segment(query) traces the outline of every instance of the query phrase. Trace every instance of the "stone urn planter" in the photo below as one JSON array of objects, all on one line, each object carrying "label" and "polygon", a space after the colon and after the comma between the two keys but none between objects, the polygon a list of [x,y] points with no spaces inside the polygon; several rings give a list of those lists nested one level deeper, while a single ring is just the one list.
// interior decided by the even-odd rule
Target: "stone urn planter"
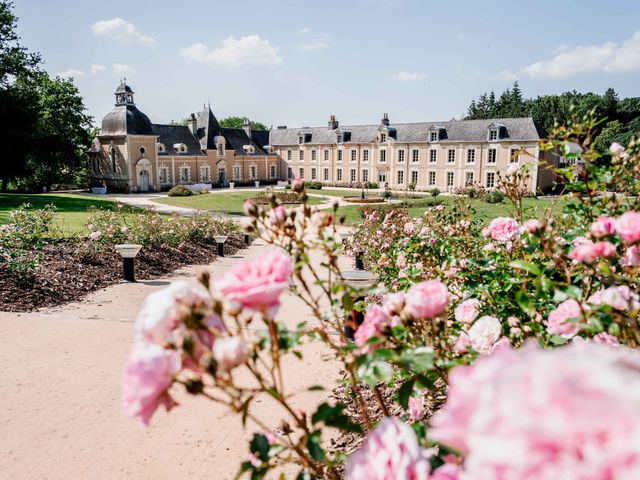
[{"label": "stone urn planter", "polygon": [[232,190],[233,190],[235,186],[235,182],[229,182],[229,189]]}]

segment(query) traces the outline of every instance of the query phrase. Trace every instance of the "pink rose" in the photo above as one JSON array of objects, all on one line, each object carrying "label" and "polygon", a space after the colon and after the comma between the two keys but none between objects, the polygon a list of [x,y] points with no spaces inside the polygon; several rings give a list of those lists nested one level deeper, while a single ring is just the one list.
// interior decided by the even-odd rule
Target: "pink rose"
[{"label": "pink rose", "polygon": [[91,240],[96,241],[101,238],[102,234],[102,232],[100,231],[92,231],[89,236]]},{"label": "pink rose", "polygon": [[250,261],[243,262],[225,273],[221,279],[214,283],[214,290],[233,308],[245,308],[252,311],[261,312],[272,318],[280,305],[279,298],[283,290],[289,286],[293,267],[291,258],[280,250],[273,249]]},{"label": "pink rose", "polygon": [[568,299],[558,305],[558,307],[550,313],[546,322],[545,323],[548,333],[560,335],[564,338],[571,338],[577,334],[579,330],[578,323],[574,320],[581,320],[583,315],[579,302],[574,299]]},{"label": "pink rose", "polygon": [[430,230],[428,227],[424,226],[425,227],[422,227],[419,233],[420,236],[425,237],[423,236],[427,236],[430,234]]},{"label": "pink rose", "polygon": [[374,430],[370,432],[365,441],[359,449],[349,456],[346,465],[345,480],[397,480],[401,479],[414,480],[427,479],[430,471],[429,452],[420,447],[414,432],[409,426],[392,417],[385,417]]},{"label": "pink rose", "polygon": [[640,212],[632,211],[628,211],[619,217],[616,222],[616,230],[621,239],[625,242],[630,244],[638,242],[640,239]]},{"label": "pink rose", "polygon": [[461,332],[457,338],[454,344],[453,349],[454,353],[461,355],[467,352],[471,344],[469,337],[466,332]]},{"label": "pink rose", "polygon": [[389,293],[384,296],[382,300],[382,307],[385,313],[389,316],[396,314],[400,314],[404,308],[405,302],[405,294],[401,292],[397,292],[395,293]]},{"label": "pink rose", "polygon": [[640,245],[632,245],[627,247],[624,254],[620,259],[620,264],[626,266],[640,266]]},{"label": "pink rose", "polygon": [[483,230],[482,235],[499,243],[506,243],[516,238],[519,232],[519,228],[518,223],[514,219],[507,217],[497,217],[491,221],[488,227]]},{"label": "pink rose", "polygon": [[461,468],[459,465],[452,463],[446,463],[433,471],[433,473],[429,476],[429,480],[459,480],[461,473]]},{"label": "pink rose", "polygon": [[146,426],[157,408],[162,404],[168,412],[176,404],[167,391],[172,384],[174,375],[180,370],[180,357],[177,351],[165,349],[157,344],[137,342],[129,356],[123,386],[123,396],[122,405],[124,413],[130,416],[139,417]]},{"label": "pink rose", "polygon": [[206,289],[199,284],[190,284],[184,281],[178,281],[147,296],[136,319],[135,328],[137,339],[157,343],[161,345],[175,341],[174,332],[181,327],[184,319],[192,314],[192,310],[207,310],[212,304],[212,300]]},{"label": "pink rose", "polygon": [[576,247],[567,255],[572,259],[581,263],[590,264],[600,258],[610,258],[616,254],[616,248],[611,242],[599,242],[591,243],[592,242],[582,244]]},{"label": "pink rose", "polygon": [[281,205],[278,205],[270,210],[268,214],[269,220],[274,224],[278,224],[283,223],[286,219],[287,213],[285,207]]},{"label": "pink rose", "polygon": [[399,268],[403,268],[407,265],[407,261],[405,256],[403,255],[399,255],[396,261],[396,266]]},{"label": "pink rose", "polygon": [[424,399],[421,397],[417,398],[412,396],[410,396],[408,400],[408,406],[410,418],[414,421],[420,421],[424,413]]},{"label": "pink rose", "polygon": [[537,232],[542,229],[544,225],[540,220],[536,219],[532,219],[525,221],[523,224],[523,229],[527,232],[531,234],[533,234]]},{"label": "pink rose", "polygon": [[129,228],[126,226],[122,226],[120,230],[122,234],[123,234],[127,235],[129,232]]},{"label": "pink rose", "polygon": [[620,144],[616,142],[613,142],[609,148],[609,149],[614,155],[618,155],[623,153],[625,152],[625,148]]},{"label": "pink rose", "polygon": [[606,216],[599,216],[596,221],[591,225],[590,230],[591,233],[594,237],[599,238],[612,235],[615,233],[616,222],[614,218]]},{"label": "pink rose", "polygon": [[240,337],[218,337],[215,341],[213,347],[213,354],[217,367],[217,371],[222,372],[227,372],[240,365],[243,364],[247,357],[248,351],[246,344]]},{"label": "pink rose", "polygon": [[520,322],[518,318],[513,316],[511,316],[507,318],[508,325],[511,327],[516,327],[518,326]]},{"label": "pink rose", "polygon": [[619,347],[620,345],[618,338],[605,332],[601,332],[593,337],[593,340],[597,343],[606,345],[614,347]]},{"label": "pink rose", "polygon": [[472,348],[477,352],[484,355],[489,354],[493,351],[494,345],[500,337],[502,329],[500,321],[496,318],[491,316],[483,316],[476,321],[471,327],[468,332],[468,334]]},{"label": "pink rose", "polygon": [[622,311],[637,311],[640,307],[639,296],[627,286],[613,286],[602,291],[601,302],[606,305],[608,305],[617,310]]},{"label": "pink rose", "polygon": [[293,179],[291,183],[291,187],[292,191],[297,192],[299,192],[298,193],[302,191],[304,187],[304,180],[298,177],[297,177]]},{"label": "pink rose", "polygon": [[367,308],[363,323],[359,326],[354,334],[354,342],[357,346],[361,347],[361,351],[371,351],[375,349],[377,345],[365,345],[370,338],[377,337],[383,337],[382,333],[384,326],[390,324],[390,319],[381,306],[372,305]]},{"label": "pink rose", "polygon": [[409,235],[413,235],[415,233],[416,227],[413,222],[406,222],[403,229],[405,234]]},{"label": "pink rose", "polygon": [[462,302],[455,308],[454,313],[455,319],[459,322],[466,324],[470,324],[479,316],[481,304],[479,300],[474,298],[475,299],[469,299]]},{"label": "pink rose", "polygon": [[477,480],[515,479],[522,480],[553,479],[587,480],[592,479],[631,479],[640,478],[640,368],[640,353],[623,347],[612,348],[591,342],[582,342],[552,349],[542,349],[532,340],[519,350],[504,348],[489,356],[480,358],[470,367],[456,367],[450,372],[447,403],[433,415],[428,435],[431,439],[462,451],[465,455],[461,478]]},{"label": "pink rose", "polygon": [[431,280],[419,283],[412,286],[406,294],[405,312],[416,319],[433,318],[437,317],[443,314],[446,308],[449,298],[449,294],[446,286],[437,280]]}]

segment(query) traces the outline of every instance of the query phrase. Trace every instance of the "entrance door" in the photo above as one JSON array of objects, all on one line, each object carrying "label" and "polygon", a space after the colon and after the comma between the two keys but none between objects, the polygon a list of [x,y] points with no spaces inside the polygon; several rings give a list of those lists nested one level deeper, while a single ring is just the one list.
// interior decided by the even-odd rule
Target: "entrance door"
[{"label": "entrance door", "polygon": [[147,170],[142,170],[140,173],[140,179],[139,187],[141,192],[148,192],[149,190],[149,174]]},{"label": "entrance door", "polygon": [[226,173],[225,169],[219,169],[218,172],[219,177],[218,180],[221,185],[222,186],[226,186]]}]

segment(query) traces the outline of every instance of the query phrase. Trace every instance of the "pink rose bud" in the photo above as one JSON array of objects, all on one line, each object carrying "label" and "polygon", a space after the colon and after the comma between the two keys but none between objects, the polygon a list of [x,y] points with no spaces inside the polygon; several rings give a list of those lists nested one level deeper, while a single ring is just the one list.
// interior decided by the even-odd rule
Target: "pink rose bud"
[{"label": "pink rose bud", "polygon": [[454,311],[455,319],[459,322],[466,324],[471,324],[478,316],[480,312],[481,302],[477,299],[469,299],[462,302],[458,305]]},{"label": "pink rose bud", "polygon": [[420,421],[424,413],[424,401],[422,397],[418,398],[410,396],[408,401],[408,405],[410,418],[414,421]]},{"label": "pink rose bud", "polygon": [[551,334],[556,334],[568,339],[572,338],[578,333],[579,329],[578,321],[582,319],[583,316],[580,304],[574,299],[569,299],[559,304],[557,308],[550,313],[546,322],[547,332]]},{"label": "pink rose bud", "polygon": [[227,372],[244,363],[248,354],[248,350],[246,345],[240,337],[217,337],[213,346],[213,355],[217,365],[217,370],[221,372]]},{"label": "pink rose bud", "polygon": [[497,318],[490,316],[483,316],[476,321],[469,330],[468,333],[472,348],[477,352],[484,355],[491,353],[493,351],[494,345],[500,337],[502,331],[500,322]]},{"label": "pink rose bud", "polygon": [[592,235],[596,238],[600,238],[606,236],[613,235],[615,232],[616,222],[614,218],[606,216],[599,216],[596,221],[591,225],[590,230]]},{"label": "pink rose bud", "polygon": [[616,222],[616,230],[621,239],[626,243],[631,244],[638,242],[640,239],[640,212],[632,211],[628,211],[619,217]]}]

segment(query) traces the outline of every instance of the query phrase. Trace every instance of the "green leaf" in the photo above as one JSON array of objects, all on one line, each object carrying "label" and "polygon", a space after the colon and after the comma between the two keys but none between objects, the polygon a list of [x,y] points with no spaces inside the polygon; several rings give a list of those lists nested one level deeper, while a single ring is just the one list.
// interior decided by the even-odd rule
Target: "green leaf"
[{"label": "green leaf", "polygon": [[538,276],[542,273],[539,266],[533,263],[523,260],[517,259],[519,260],[513,260],[509,265],[510,267],[518,269],[524,270],[533,275]]},{"label": "green leaf", "polygon": [[408,407],[408,401],[411,394],[413,390],[413,387],[415,383],[415,379],[412,378],[403,383],[403,384],[397,391],[398,402],[405,411]]},{"label": "green leaf", "polygon": [[423,373],[432,369],[434,356],[433,350],[429,347],[423,346],[413,349],[408,349],[403,351],[400,356],[400,365],[417,373]]},{"label": "green leaf", "polygon": [[518,305],[523,311],[529,315],[532,315],[535,311],[532,300],[527,294],[528,293],[522,289],[516,292],[515,298]]},{"label": "green leaf", "polygon": [[322,461],[324,458],[324,452],[320,446],[321,440],[321,431],[313,431],[309,436],[307,440],[307,448],[312,458],[317,461]]},{"label": "green leaf", "polygon": [[264,435],[256,433],[253,437],[250,443],[250,448],[251,452],[255,454],[261,461],[268,461],[269,457],[269,443],[267,439]]},{"label": "green leaf", "polygon": [[559,335],[553,335],[552,337],[551,335],[550,341],[552,344],[558,346],[566,344],[568,341],[567,339],[562,337]]},{"label": "green leaf", "polygon": [[352,423],[346,415],[342,413],[346,406],[337,403],[334,407],[326,403],[322,403],[317,409],[315,413],[312,415],[311,420],[314,425],[322,421],[326,426],[340,429],[345,431],[360,432],[361,428],[360,426]]}]

